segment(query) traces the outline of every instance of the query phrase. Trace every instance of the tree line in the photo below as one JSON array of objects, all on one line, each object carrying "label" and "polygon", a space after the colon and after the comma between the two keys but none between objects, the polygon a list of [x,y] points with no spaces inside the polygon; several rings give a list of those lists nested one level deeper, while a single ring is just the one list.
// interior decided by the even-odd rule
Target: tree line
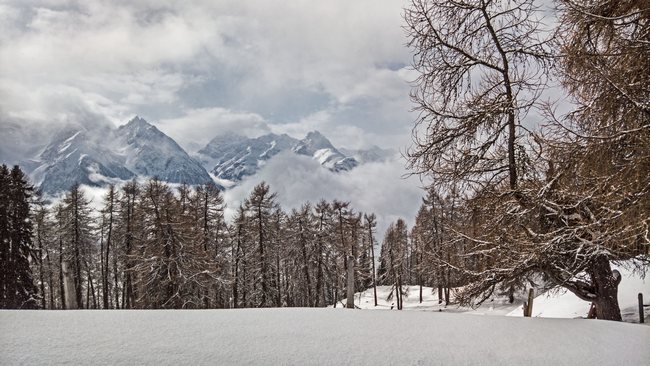
[{"label": "tree line", "polygon": [[[225,222],[223,195],[215,185],[173,187],[155,178],[143,184],[132,181],[119,187],[109,186],[98,210],[94,209],[79,185],[74,185],[57,204],[47,205],[35,196],[19,168],[13,169],[21,185],[1,184],[3,193],[23,189],[20,216],[5,215],[5,205],[1,216],[3,220],[14,218],[26,227],[19,232],[26,236],[17,239],[3,240],[3,303],[2,308],[84,309],[183,309],[261,307],[321,307],[334,304],[353,306],[340,303],[348,291],[356,292],[373,284],[376,219],[374,215],[355,212],[349,203],[341,201],[306,203],[299,208],[284,213],[267,183],[260,183],[237,209],[231,223]],[[25,288],[26,293],[15,299],[10,295],[16,286]],[[19,252],[6,254],[5,250],[19,247]]]}]

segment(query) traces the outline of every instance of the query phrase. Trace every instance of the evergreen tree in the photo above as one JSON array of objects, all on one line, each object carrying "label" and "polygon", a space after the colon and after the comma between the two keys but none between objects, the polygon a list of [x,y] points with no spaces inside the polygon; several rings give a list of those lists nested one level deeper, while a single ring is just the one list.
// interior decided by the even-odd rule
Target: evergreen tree
[{"label": "evergreen tree", "polygon": [[0,308],[7,308],[7,299],[9,287],[9,283],[13,280],[12,276],[13,270],[10,260],[10,234],[9,217],[10,179],[8,167],[4,164],[0,166],[0,263],[3,263],[0,267]]},{"label": "evergreen tree", "polygon": [[3,270],[1,307],[11,309],[33,309],[38,307],[38,292],[34,282],[30,262],[32,256],[33,246],[32,237],[33,227],[30,214],[30,201],[33,189],[29,184],[26,177],[19,167],[15,165],[9,173],[7,167],[3,165],[0,169],[0,206],[0,232],[1,238]]}]

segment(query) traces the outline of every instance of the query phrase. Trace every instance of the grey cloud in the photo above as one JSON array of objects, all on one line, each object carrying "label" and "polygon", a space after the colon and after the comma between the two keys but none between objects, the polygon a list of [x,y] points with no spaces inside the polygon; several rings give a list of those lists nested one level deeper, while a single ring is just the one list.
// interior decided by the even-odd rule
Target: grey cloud
[{"label": "grey cloud", "polygon": [[[65,115],[69,117],[83,109],[103,115],[116,125],[137,113],[155,120],[184,121],[198,109],[220,108],[261,115],[270,125],[295,124],[322,110],[331,116],[322,132],[341,135],[339,126],[351,126],[374,140],[393,141],[389,136],[406,134],[409,116],[408,87],[402,71],[409,60],[401,27],[401,2],[365,0],[353,2],[336,0],[326,2],[300,1],[241,2],[237,1],[99,1],[16,1],[6,1],[0,8],[1,29],[0,62],[0,95],[13,97],[0,99],[0,106],[6,113],[41,123],[55,123],[61,119],[49,116]],[[58,99],[66,97],[77,107],[61,112],[50,104],[52,90],[63,91]],[[169,128],[179,140],[188,139],[181,128]]]}]

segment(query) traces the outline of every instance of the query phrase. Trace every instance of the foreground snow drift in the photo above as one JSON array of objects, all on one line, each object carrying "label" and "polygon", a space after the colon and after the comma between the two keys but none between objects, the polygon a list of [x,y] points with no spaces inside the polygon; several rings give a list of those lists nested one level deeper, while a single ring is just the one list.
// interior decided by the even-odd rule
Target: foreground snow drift
[{"label": "foreground snow drift", "polygon": [[427,312],[372,311],[321,309],[251,309],[243,310],[179,311],[0,311],[0,365],[75,364],[111,365],[238,364],[285,364],[306,365],[313,364],[398,365],[470,364],[479,365],[642,365],[650,358],[650,327],[621,323],[591,320],[496,317]]}]

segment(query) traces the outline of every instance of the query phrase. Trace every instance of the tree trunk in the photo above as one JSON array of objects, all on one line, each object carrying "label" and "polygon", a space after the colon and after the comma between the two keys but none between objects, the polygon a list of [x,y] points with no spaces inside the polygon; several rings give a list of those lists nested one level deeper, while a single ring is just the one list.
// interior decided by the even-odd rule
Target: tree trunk
[{"label": "tree trunk", "polygon": [[78,309],[77,296],[73,295],[76,290],[69,264],[66,260],[62,262],[61,273],[62,281],[64,289],[62,298],[65,299],[63,303],[65,309]]},{"label": "tree trunk", "polygon": [[43,253],[43,249],[41,233],[41,228],[39,225],[38,232],[38,236],[39,258],[38,264],[39,266],[39,278],[40,282],[41,300],[41,308],[46,310],[46,305],[45,282],[44,278]]},{"label": "tree trunk", "polygon": [[52,310],[55,308],[54,297],[54,286],[53,273],[52,266],[49,252],[46,248],[46,253],[48,272],[49,286],[49,309]]},{"label": "tree trunk", "polygon": [[302,222],[299,222],[300,226],[300,238],[303,261],[302,271],[303,269],[303,275],[305,278],[305,283],[304,296],[306,296],[305,300],[308,306],[310,306],[312,302],[311,297],[311,282],[309,270],[308,265],[309,267],[309,262],[307,254],[306,241],[303,230],[302,226]]},{"label": "tree trunk", "polygon": [[67,309],[66,300],[70,293],[66,293],[66,284],[67,278],[64,274],[64,270],[67,268],[64,268],[63,251],[63,245],[62,240],[63,239],[59,238],[59,283],[61,298],[61,309]]},{"label": "tree trunk", "polygon": [[353,256],[348,256],[348,260],[347,287],[347,302],[346,307],[354,310],[354,304],[355,282],[355,268],[354,270],[355,264],[355,260]]},{"label": "tree trunk", "polygon": [[371,252],[372,262],[372,274],[373,288],[374,304],[375,308],[378,304],[377,299],[376,276],[375,261],[374,247],[372,229],[372,227],[369,223],[368,227]]},{"label": "tree trunk", "polygon": [[617,270],[612,271],[609,261],[606,257],[599,257],[593,267],[591,272],[597,297],[594,301],[596,308],[596,315],[598,319],[608,320],[621,321],[622,319],[617,297],[618,291],[618,286],[621,280],[621,274]]}]

